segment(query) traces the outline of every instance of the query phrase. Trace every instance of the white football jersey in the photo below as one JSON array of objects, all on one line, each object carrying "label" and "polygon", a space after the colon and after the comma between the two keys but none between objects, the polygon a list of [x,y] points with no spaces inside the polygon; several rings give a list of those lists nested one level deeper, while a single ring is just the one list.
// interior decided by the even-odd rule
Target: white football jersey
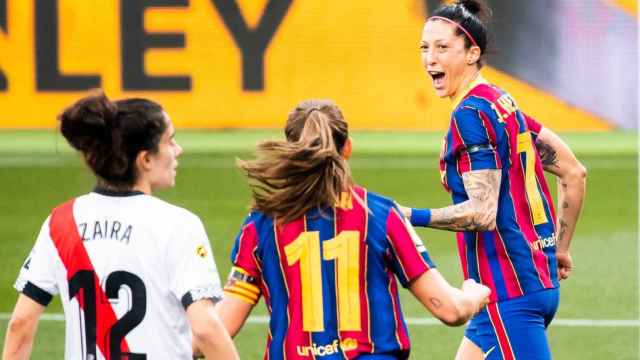
[{"label": "white football jersey", "polygon": [[64,309],[66,324],[65,359],[192,359],[191,335],[185,309],[193,302],[204,298],[219,299],[223,296],[219,278],[206,232],[200,219],[189,211],[143,193],[113,194],[97,190],[62,205],[54,210],[44,223],[34,247],[20,272],[15,285],[15,289],[46,306],[54,295],[60,294]]}]

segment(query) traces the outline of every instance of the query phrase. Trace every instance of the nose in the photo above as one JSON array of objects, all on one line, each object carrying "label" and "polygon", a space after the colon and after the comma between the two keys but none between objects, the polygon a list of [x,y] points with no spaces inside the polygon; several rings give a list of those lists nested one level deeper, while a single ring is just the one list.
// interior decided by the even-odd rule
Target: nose
[{"label": "nose", "polygon": [[436,56],[435,52],[431,46],[430,48],[423,51],[423,61],[425,66],[434,65],[436,64]]},{"label": "nose", "polygon": [[176,141],[175,146],[175,156],[176,158],[180,156],[182,154],[183,150],[183,149]]}]

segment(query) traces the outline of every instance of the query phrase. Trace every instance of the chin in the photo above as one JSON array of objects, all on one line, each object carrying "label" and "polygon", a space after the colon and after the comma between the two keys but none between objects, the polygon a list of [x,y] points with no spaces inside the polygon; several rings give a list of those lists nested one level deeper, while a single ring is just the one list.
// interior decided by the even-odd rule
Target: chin
[{"label": "chin", "polygon": [[436,89],[435,91],[436,95],[440,98],[444,98],[449,96],[449,93],[445,90],[438,90]]}]

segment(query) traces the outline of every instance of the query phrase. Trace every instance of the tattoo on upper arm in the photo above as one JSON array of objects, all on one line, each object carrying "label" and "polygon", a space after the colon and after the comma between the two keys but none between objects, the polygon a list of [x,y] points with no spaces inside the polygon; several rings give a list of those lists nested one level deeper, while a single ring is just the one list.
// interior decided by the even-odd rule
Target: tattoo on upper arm
[{"label": "tattoo on upper arm", "polygon": [[432,220],[429,226],[431,227],[455,231],[476,231],[485,230],[495,225],[495,220],[499,195],[501,175],[501,171],[493,169],[491,170],[481,170],[468,172],[463,175],[463,181],[469,200],[459,204],[440,209],[436,209],[432,210]]},{"label": "tattoo on upper arm", "polygon": [[535,144],[536,147],[541,158],[542,163],[544,168],[550,168],[548,167],[558,166],[557,152],[553,147],[546,143],[538,139]]},{"label": "tattoo on upper arm", "polygon": [[433,298],[428,299],[435,308],[440,308],[442,306],[442,302],[437,298],[433,297]]}]

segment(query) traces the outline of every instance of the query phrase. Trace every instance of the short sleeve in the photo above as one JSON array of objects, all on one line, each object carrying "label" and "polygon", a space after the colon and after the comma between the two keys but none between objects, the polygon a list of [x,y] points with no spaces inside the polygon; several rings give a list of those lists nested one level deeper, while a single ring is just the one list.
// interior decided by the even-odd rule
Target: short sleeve
[{"label": "short sleeve", "polygon": [[419,236],[415,232],[407,220],[401,216],[399,210],[393,206],[390,211],[387,220],[386,227],[387,237],[391,252],[391,268],[396,275],[403,286],[407,287],[411,281],[415,279],[435,266],[429,255],[427,250]]},{"label": "short sleeve", "polygon": [[172,292],[182,303],[185,309],[192,303],[202,299],[211,299],[216,301],[222,298],[222,292],[219,276],[208,237],[202,223],[198,217],[189,212],[186,223],[178,228],[170,247],[169,260],[170,287]]},{"label": "short sleeve", "polygon": [[528,115],[523,113],[527,127],[531,133],[534,141],[536,140],[538,135],[542,129],[542,124],[532,117]]},{"label": "short sleeve", "polygon": [[224,289],[225,295],[233,296],[252,305],[256,304],[259,299],[261,292],[258,284],[261,277],[261,271],[256,255],[258,244],[258,235],[255,223],[250,214],[245,220],[237,236],[231,255],[231,259],[233,266]]},{"label": "short sleeve", "polygon": [[457,167],[462,174],[473,170],[496,169],[502,168],[497,153],[497,145],[495,139],[495,134],[488,116],[479,110],[469,107],[462,107],[455,111],[453,116],[451,130],[453,138],[453,151],[456,157]]},{"label": "short sleeve", "polygon": [[59,289],[56,280],[55,273],[56,259],[58,259],[58,255],[49,234],[49,222],[50,218],[47,218],[42,226],[35,244],[20,270],[18,277],[14,285],[15,289],[44,306],[48,305],[54,295],[58,295]]}]

